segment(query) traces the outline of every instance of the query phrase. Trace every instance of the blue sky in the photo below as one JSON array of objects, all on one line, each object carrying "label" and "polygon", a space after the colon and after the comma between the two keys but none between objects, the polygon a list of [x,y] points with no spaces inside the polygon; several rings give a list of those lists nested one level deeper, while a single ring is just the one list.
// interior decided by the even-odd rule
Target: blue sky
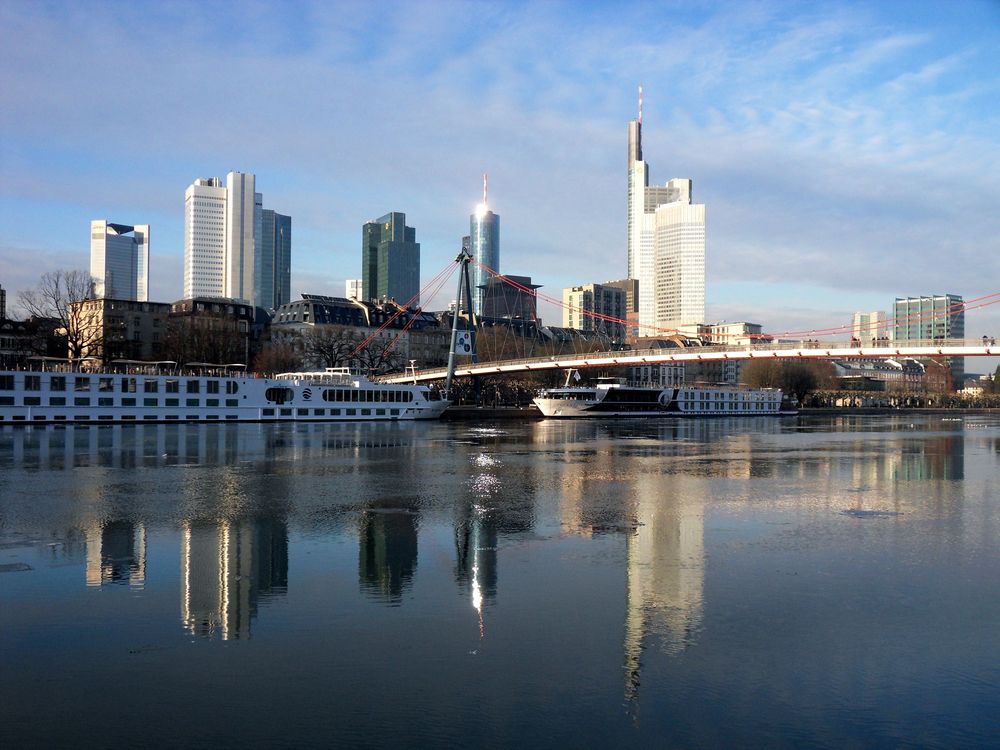
[{"label": "blue sky", "polygon": [[[501,271],[530,276],[547,291],[625,276],[626,122],[635,115],[637,84],[645,85],[644,150],[654,182],[690,176],[697,201],[707,204],[709,318],[758,320],[771,332],[846,324],[854,310],[890,309],[894,295],[956,293],[971,299],[1000,289],[1000,1],[838,3],[708,2],[606,3],[73,3],[0,1],[0,283],[12,299],[47,269],[88,267],[90,219],[152,224],[152,297],[169,302],[182,294],[183,192],[195,177],[254,171],[266,206],[293,216],[293,292],[343,294],[343,279],[360,275],[360,226],[390,210],[405,211],[422,245],[423,278],[428,281],[457,253],[486,170],[493,209],[501,215]],[[1000,333],[999,306],[967,313],[968,334]],[[559,323],[557,311],[542,307],[543,318]]]}]

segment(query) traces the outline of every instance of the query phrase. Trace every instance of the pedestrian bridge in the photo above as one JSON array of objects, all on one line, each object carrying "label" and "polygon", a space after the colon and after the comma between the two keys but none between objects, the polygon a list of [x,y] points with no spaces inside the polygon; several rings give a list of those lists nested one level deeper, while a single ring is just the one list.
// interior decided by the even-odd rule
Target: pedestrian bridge
[{"label": "pedestrian bridge", "polygon": [[[455,377],[514,374],[539,371],[627,366],[668,363],[707,362],[726,360],[781,360],[887,358],[938,358],[980,356],[1000,356],[1000,347],[992,340],[985,342],[981,339],[950,339],[946,341],[881,342],[872,346],[861,346],[856,342],[798,342],[786,344],[764,343],[747,346],[709,345],[637,350],[599,352],[462,364],[455,368]],[[447,378],[447,367],[381,376],[379,380],[386,383],[408,383],[432,381]]]}]

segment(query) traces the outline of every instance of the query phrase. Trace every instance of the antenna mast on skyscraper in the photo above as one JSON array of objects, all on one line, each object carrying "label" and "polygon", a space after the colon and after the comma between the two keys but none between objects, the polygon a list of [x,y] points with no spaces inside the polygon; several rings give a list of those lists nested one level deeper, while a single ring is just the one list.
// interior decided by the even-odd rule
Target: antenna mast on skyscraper
[{"label": "antenna mast on skyscraper", "polygon": [[638,118],[638,122],[641,126],[642,121],[643,107],[643,87],[641,83],[638,88],[639,96]]},{"label": "antenna mast on skyscraper", "polygon": [[483,202],[484,206],[488,204],[488,177],[485,172],[483,175]]}]

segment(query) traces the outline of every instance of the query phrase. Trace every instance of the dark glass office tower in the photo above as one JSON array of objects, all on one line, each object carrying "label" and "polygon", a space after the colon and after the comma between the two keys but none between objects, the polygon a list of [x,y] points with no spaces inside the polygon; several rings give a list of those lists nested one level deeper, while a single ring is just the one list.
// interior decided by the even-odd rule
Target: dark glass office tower
[{"label": "dark glass office tower", "polygon": [[362,226],[362,296],[365,301],[380,299],[384,297],[393,298],[400,304],[419,305],[420,275],[420,245],[415,239],[415,229],[405,225],[405,213],[392,212],[375,221],[370,221]]},{"label": "dark glass office tower", "polygon": [[254,305],[273,310],[290,301],[291,217],[279,214],[272,210],[261,210],[260,247],[255,254],[254,285]]}]

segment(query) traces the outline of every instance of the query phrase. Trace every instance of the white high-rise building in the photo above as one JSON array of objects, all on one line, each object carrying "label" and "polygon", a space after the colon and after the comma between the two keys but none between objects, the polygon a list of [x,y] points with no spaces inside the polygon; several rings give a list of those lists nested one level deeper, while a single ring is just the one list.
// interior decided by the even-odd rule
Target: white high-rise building
[{"label": "white high-rise building", "polygon": [[657,326],[668,329],[679,329],[705,322],[705,205],[691,203],[691,179],[672,179],[666,185],[674,200],[657,206],[655,210],[655,230],[654,313]]},{"label": "white high-rise building", "polygon": [[[255,192],[255,177],[252,173],[229,172],[224,186],[219,178],[200,178],[187,188],[185,195],[185,237],[184,298],[199,296],[227,298],[266,307],[273,306],[274,294],[260,290],[273,287],[275,280],[269,277],[271,283],[262,285],[261,261],[257,256],[262,247],[262,236],[265,219],[261,193]],[[262,295],[268,299],[256,299]]]},{"label": "white high-rise building", "polygon": [[[705,298],[705,255],[704,204],[691,204],[691,179],[672,179],[663,186],[649,186],[648,165],[642,158],[641,137],[642,113],[642,90],[640,86],[639,117],[628,125],[627,259],[629,278],[638,281],[638,332],[641,337],[666,333],[679,327],[703,322]],[[672,207],[661,212],[660,207]]]},{"label": "white high-rise building", "polygon": [[223,187],[220,178],[198,178],[185,191],[184,281],[183,298],[204,297],[224,297],[226,285],[226,239],[227,189]]},{"label": "white high-rise building", "polygon": [[149,263],[149,225],[128,225],[111,223],[106,220],[93,220],[91,224],[91,247],[90,274],[95,280],[95,297],[148,302]]}]

